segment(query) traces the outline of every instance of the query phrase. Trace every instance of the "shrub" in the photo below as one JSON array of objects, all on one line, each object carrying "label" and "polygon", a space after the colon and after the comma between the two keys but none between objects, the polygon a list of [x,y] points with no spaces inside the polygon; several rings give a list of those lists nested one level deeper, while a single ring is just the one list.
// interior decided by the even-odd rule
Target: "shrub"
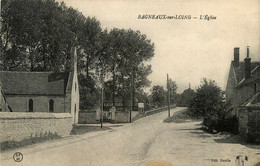
[{"label": "shrub", "polygon": [[189,89],[184,90],[183,93],[177,96],[177,106],[182,107],[188,107],[191,102],[195,96],[195,94],[196,94],[194,90],[189,88]]},{"label": "shrub", "polygon": [[214,107],[219,105],[222,102],[223,98],[223,93],[220,88],[220,87],[217,86],[216,82],[211,80],[207,80],[205,77],[201,82],[201,84],[199,88],[198,88],[194,98],[190,101],[189,107],[188,111],[192,114],[191,115],[198,117],[199,116],[203,116],[203,117],[210,112],[211,112]]},{"label": "shrub", "polygon": [[205,116],[204,119],[203,124],[209,128],[209,131],[215,130],[219,132],[220,131],[226,131],[231,132],[235,134],[238,134],[238,120],[236,116],[232,115],[233,109],[229,104],[220,103],[220,104],[211,109]]},{"label": "shrub", "polygon": [[190,116],[198,118],[199,117],[204,117],[204,119],[203,124],[208,127],[209,131],[217,130],[218,131],[228,131],[234,133],[238,133],[238,121],[236,117],[232,115],[233,108],[229,104],[225,104],[223,101],[223,96],[224,92],[217,85],[215,81],[209,80],[208,82],[208,80],[204,78],[201,83],[201,84],[196,93],[194,98],[191,101],[188,109],[188,113]]}]

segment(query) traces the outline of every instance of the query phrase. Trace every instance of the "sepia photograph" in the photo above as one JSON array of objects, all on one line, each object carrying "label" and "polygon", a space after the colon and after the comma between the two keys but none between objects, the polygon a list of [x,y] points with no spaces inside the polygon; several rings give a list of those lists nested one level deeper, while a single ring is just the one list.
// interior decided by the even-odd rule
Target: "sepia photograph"
[{"label": "sepia photograph", "polygon": [[0,143],[0,166],[260,166],[260,0],[254,0],[136,0],[0,0]]}]

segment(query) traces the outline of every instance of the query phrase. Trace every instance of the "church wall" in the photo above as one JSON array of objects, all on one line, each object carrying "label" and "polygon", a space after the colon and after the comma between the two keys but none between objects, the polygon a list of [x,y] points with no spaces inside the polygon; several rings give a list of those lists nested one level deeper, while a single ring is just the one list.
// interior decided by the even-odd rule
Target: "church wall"
[{"label": "church wall", "polygon": [[74,73],[72,85],[71,94],[71,114],[73,118],[75,124],[79,123],[78,122],[79,112],[79,88],[77,75],[78,74]]},{"label": "church wall", "polygon": [[32,99],[33,101],[33,112],[49,112],[49,101],[52,99],[54,102],[53,107],[54,105],[54,113],[63,113],[64,111],[64,96],[38,96],[32,95],[34,96],[26,95],[17,95],[15,96],[11,95],[6,95],[6,99],[8,104],[12,109],[13,112],[29,112],[29,100]]}]

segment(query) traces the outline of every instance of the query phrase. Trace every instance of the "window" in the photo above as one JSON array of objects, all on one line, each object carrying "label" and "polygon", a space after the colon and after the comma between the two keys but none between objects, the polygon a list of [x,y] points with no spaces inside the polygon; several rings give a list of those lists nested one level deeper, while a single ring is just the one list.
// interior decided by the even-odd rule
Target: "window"
[{"label": "window", "polygon": [[29,101],[29,112],[33,112],[33,100],[31,98]]},{"label": "window", "polygon": [[54,101],[51,99],[49,102],[49,112],[54,112]]}]

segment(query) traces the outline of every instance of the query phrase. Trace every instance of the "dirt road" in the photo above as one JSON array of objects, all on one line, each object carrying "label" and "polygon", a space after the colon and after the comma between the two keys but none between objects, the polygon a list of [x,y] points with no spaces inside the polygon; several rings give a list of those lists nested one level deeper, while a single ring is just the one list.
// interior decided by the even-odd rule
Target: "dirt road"
[{"label": "dirt road", "polygon": [[[248,157],[248,161],[245,161],[245,165],[253,165],[260,160],[260,145],[242,145],[231,138],[227,135],[217,135],[208,134],[199,129],[201,127],[200,122],[174,123],[165,123],[161,122],[167,117],[167,112],[162,112],[157,114],[138,120],[131,124],[126,124],[120,127],[116,127],[112,130],[102,131],[73,136],[60,140],[44,143],[10,151],[6,151],[1,154],[2,166],[10,166],[14,165],[29,166],[47,165],[54,166],[139,166],[152,165],[157,163],[180,166],[204,165],[206,166],[215,165],[220,166],[225,165],[230,166],[235,166],[236,162],[236,157],[239,155]],[[19,163],[14,161],[12,157],[15,151],[20,151],[23,155],[23,160]],[[171,113],[175,112],[184,108],[176,108],[171,110]]]}]

